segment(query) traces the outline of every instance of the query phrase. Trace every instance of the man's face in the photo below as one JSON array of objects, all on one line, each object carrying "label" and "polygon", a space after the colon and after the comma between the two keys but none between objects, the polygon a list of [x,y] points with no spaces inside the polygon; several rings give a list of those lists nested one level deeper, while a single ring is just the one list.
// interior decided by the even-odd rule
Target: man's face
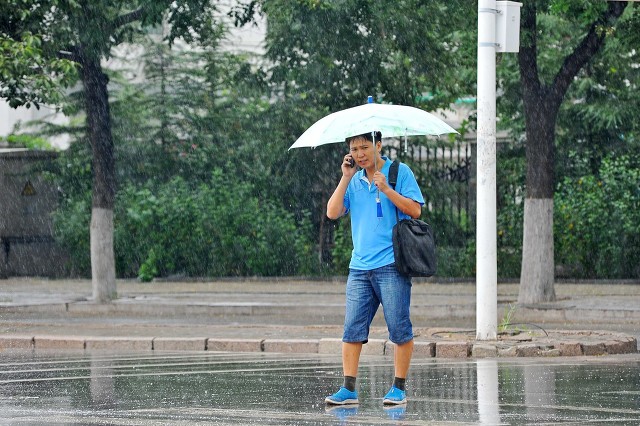
[{"label": "man's face", "polygon": [[374,159],[376,154],[376,150],[372,142],[362,137],[354,138],[350,143],[350,152],[355,161],[358,166],[365,169],[374,166]]}]

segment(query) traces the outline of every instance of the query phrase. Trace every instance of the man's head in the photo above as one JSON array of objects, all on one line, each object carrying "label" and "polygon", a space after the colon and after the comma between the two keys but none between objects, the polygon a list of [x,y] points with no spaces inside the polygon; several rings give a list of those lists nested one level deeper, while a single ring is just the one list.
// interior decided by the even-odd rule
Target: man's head
[{"label": "man's head", "polygon": [[[345,141],[348,147],[350,148],[351,144],[352,141],[358,139],[358,138],[362,138],[368,141],[373,142],[374,138],[373,140],[372,132],[368,132],[361,134],[346,138]],[[380,131],[377,131],[373,132],[375,136],[375,141],[381,143],[382,137],[381,133]]]},{"label": "man's head", "polygon": [[[379,158],[382,146],[381,138],[382,140],[381,132],[377,131],[373,135],[370,133],[366,133],[347,138],[346,142],[349,148],[349,151],[357,164],[362,168],[366,169],[374,166],[376,159]],[[374,143],[374,135],[375,137],[375,146]]]}]

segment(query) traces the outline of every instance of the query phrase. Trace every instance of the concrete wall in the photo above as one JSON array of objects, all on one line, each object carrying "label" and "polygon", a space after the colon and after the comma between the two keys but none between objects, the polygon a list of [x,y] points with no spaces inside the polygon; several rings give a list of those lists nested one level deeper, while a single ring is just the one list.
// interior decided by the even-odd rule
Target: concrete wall
[{"label": "concrete wall", "polygon": [[58,191],[50,182],[46,182],[38,170],[57,156],[56,152],[32,151],[21,149],[0,149],[0,278],[11,276],[59,276],[65,273],[66,258],[63,251],[53,240],[53,227],[51,215],[58,202]]}]

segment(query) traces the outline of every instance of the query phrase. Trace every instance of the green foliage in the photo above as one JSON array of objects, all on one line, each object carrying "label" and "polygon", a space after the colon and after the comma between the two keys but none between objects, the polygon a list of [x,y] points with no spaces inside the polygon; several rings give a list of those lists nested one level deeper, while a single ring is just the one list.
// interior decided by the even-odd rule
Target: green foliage
[{"label": "green foliage", "polygon": [[467,277],[474,277],[476,270],[476,249],[475,238],[471,237],[464,241],[464,246],[442,245],[437,245],[437,277],[454,277],[458,278]]},{"label": "green foliage", "polygon": [[502,317],[498,326],[498,333],[504,333],[508,330],[511,325],[512,319],[515,312],[517,308],[517,305],[509,303],[508,307],[505,307],[505,311]]},{"label": "green foliage", "polygon": [[230,182],[221,169],[216,169],[208,182],[194,186],[178,176],[155,190],[148,188],[124,188],[120,193],[116,211],[116,247],[119,274],[127,276],[137,273],[141,263],[147,276],[154,266],[160,276],[179,274],[194,276],[207,276],[288,275],[307,272],[305,260],[311,256],[304,223],[296,223],[292,215],[270,200],[253,197],[251,185],[243,182]]},{"label": "green foliage", "polygon": [[[638,15],[639,7],[627,7],[614,26],[602,18],[606,9],[621,6],[612,2],[593,2],[581,0],[550,0],[524,3],[523,13],[536,8],[536,33],[522,31],[521,46],[528,47],[536,40],[535,66],[524,70],[525,75],[538,77],[544,95],[554,94],[554,85],[577,57],[571,56],[592,26],[598,36],[606,36],[606,41],[596,55],[583,58],[585,62],[570,85],[555,121],[555,178],[564,192],[561,196],[556,194],[555,213],[555,249],[556,263],[573,268],[585,260],[586,251],[581,249],[576,252],[572,242],[566,236],[566,223],[558,225],[558,217],[568,213],[558,213],[558,196],[564,207],[580,205],[586,194],[567,190],[568,182],[576,182],[581,178],[600,179],[602,161],[612,152],[614,158],[636,151],[638,146],[638,126],[634,116],[638,108],[638,84],[637,53]],[[509,166],[503,172],[504,163],[499,161],[498,174],[498,259],[500,275],[518,272],[521,259],[524,186],[524,151],[513,157],[512,166],[518,166],[519,171]],[[523,65],[522,56],[504,54],[498,57],[498,79],[501,95],[498,99],[499,128],[509,129],[515,141],[520,141],[525,129],[522,99],[523,87],[519,66]],[[528,161],[542,158],[536,147],[542,143],[542,135],[537,135],[530,131],[527,135]],[[613,267],[584,275],[607,277],[619,276]],[[592,253],[602,250],[606,242],[593,240]],[[500,187],[503,183],[519,190],[504,192]],[[610,194],[612,200],[617,200],[622,194]],[[540,105],[530,105],[531,110],[544,107]],[[529,174],[546,172],[530,169]],[[531,192],[541,189],[530,187]],[[511,179],[508,171],[514,172]],[[608,232],[600,227],[599,232]]]},{"label": "green foliage", "polygon": [[[276,202],[252,196],[253,188],[246,182],[230,182],[221,169],[216,169],[208,182],[193,185],[182,178],[177,177],[155,188],[151,184],[143,187],[128,186],[119,190],[115,213],[115,250],[118,275],[128,277],[137,276],[143,281],[148,281],[157,276],[179,275],[194,276],[261,276],[309,274],[313,272],[312,252],[307,221],[296,222],[292,214],[279,207]],[[88,227],[90,213],[89,200],[67,202],[56,215],[56,231],[64,245],[71,251],[72,269],[76,274],[85,275],[89,272]]]},{"label": "green foliage", "polygon": [[157,268],[158,260],[155,251],[151,249],[148,254],[144,263],[140,266],[138,274],[138,279],[143,282],[149,282],[159,275],[158,266]]},{"label": "green foliage", "polygon": [[517,144],[505,144],[498,149],[497,168],[497,240],[498,276],[504,278],[516,278],[520,276],[522,257],[522,244],[524,209],[525,187],[525,169],[526,165],[523,145]]},{"label": "green foliage", "polygon": [[[557,75],[565,64],[565,60],[575,49],[594,22],[607,7],[607,2],[597,2],[577,0],[534,1],[537,9],[536,21],[537,31],[535,35],[537,48],[536,69],[541,84],[551,87]],[[517,138],[524,133],[524,117],[522,101],[522,84],[520,75],[518,54],[499,54],[498,59],[497,73],[499,88],[502,93],[497,100],[497,110],[502,119],[498,126],[509,131]],[[598,54],[601,58],[604,51],[614,55],[620,54],[619,45],[617,52],[615,47],[611,48],[608,44],[617,42],[614,38],[608,38],[604,46]],[[532,35],[523,30],[521,34],[521,45],[529,45]],[[583,69],[570,87],[571,90],[581,84],[581,80],[587,72]],[[600,62],[599,58],[592,58],[587,67]],[[606,59],[605,64],[617,59],[612,57]],[[571,106],[571,102],[564,102],[563,107]],[[585,104],[573,105],[577,108],[583,108]],[[559,129],[557,134],[561,134],[563,129]]]},{"label": "green foliage", "polygon": [[[28,107],[32,105],[39,109],[41,103],[57,104],[63,97],[62,88],[67,87],[75,81],[76,75],[76,67],[72,61],[55,57],[47,58],[43,49],[42,37],[26,30],[11,37],[6,32],[10,24],[4,20],[9,17],[5,16],[0,19],[0,98],[7,99],[10,107],[15,108],[22,106]],[[5,14],[5,5],[5,0],[0,5],[0,10]],[[29,12],[23,9],[27,17]]]},{"label": "green foliage", "polygon": [[619,278],[640,277],[640,201],[640,159],[636,154],[634,157],[624,156],[619,157],[609,156],[603,160],[598,174],[582,176],[578,178],[566,177],[560,184],[554,200],[556,208],[554,218],[557,262],[570,269],[571,276],[589,278]]},{"label": "green foliage", "polygon": [[[465,37],[473,38],[474,19],[473,4],[466,1],[435,2],[350,0],[337,2],[293,2],[281,0],[265,0],[262,6],[269,23],[267,36],[268,58],[274,61],[273,81],[284,83],[288,92],[305,98],[308,103],[338,109],[363,103],[368,95],[374,95],[376,100],[413,105],[420,104],[428,109],[450,105],[461,93],[471,93],[470,80],[457,78],[452,71],[471,61],[472,51],[466,49]],[[423,97],[428,93],[433,94],[431,98]]]},{"label": "green foliage", "polygon": [[614,37],[610,38],[594,60],[585,67],[580,79],[573,84],[568,95],[572,101],[564,103],[558,118],[559,128],[557,142],[558,153],[560,160],[557,164],[556,173],[561,176],[580,177],[589,174],[597,174],[603,159],[610,154],[622,155],[635,153],[640,147],[640,124],[636,118],[637,112],[640,108],[640,99],[638,92],[640,81],[639,55],[630,33],[638,34],[640,9],[636,7],[627,9],[617,26]]},{"label": "green foliage", "polygon": [[556,244],[556,264],[561,265],[562,273],[577,277],[618,278],[638,277],[638,231],[633,221],[637,222],[638,164],[637,151],[640,146],[639,125],[635,117],[640,107],[640,98],[637,90],[640,85],[640,71],[638,67],[637,36],[640,11],[639,7],[627,7],[615,28],[608,29],[607,42],[597,55],[585,68],[567,95],[573,102],[564,102],[558,118],[558,125],[556,174],[559,182],[555,198],[554,232]]},{"label": "green foliage", "polygon": [[63,199],[59,208],[53,213],[54,225],[54,231],[57,241],[66,250],[69,255],[69,262],[68,269],[72,276],[90,276],[91,269],[89,229],[91,214],[91,198],[90,193],[86,193],[84,198],[69,198]]},{"label": "green foliage", "polygon": [[332,252],[333,268],[336,274],[347,275],[349,270],[349,265],[351,258],[353,247],[351,232],[350,220],[347,218],[343,218],[337,221],[336,222],[334,237],[335,238],[334,245]]},{"label": "green foliage", "polygon": [[[52,146],[48,141],[43,138],[34,136],[27,134],[12,134],[7,136],[4,140],[9,144],[18,146],[26,148],[33,150],[53,150]],[[4,138],[0,138],[1,140]]]},{"label": "green foliage", "polygon": [[[89,229],[91,217],[91,191],[92,185],[91,150],[87,141],[82,137],[70,145],[66,151],[61,152],[56,161],[54,169],[50,172],[50,176],[60,190],[61,196],[58,208],[53,214],[54,234],[57,241],[69,254],[69,263],[68,268],[72,276],[90,276],[91,272]],[[58,129],[59,132],[65,129]]]}]

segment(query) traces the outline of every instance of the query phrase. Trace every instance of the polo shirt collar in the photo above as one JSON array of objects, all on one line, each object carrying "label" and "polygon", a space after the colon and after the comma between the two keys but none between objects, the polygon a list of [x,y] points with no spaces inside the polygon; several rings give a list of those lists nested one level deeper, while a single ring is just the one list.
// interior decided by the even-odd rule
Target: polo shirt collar
[{"label": "polo shirt collar", "polygon": [[[392,162],[389,158],[385,156],[381,156],[381,157],[385,162],[381,170],[381,172],[387,176],[388,176],[389,169]],[[358,171],[359,175],[359,179],[365,182],[370,185],[371,184],[368,179],[366,172],[364,169],[360,169],[362,170]]]}]

